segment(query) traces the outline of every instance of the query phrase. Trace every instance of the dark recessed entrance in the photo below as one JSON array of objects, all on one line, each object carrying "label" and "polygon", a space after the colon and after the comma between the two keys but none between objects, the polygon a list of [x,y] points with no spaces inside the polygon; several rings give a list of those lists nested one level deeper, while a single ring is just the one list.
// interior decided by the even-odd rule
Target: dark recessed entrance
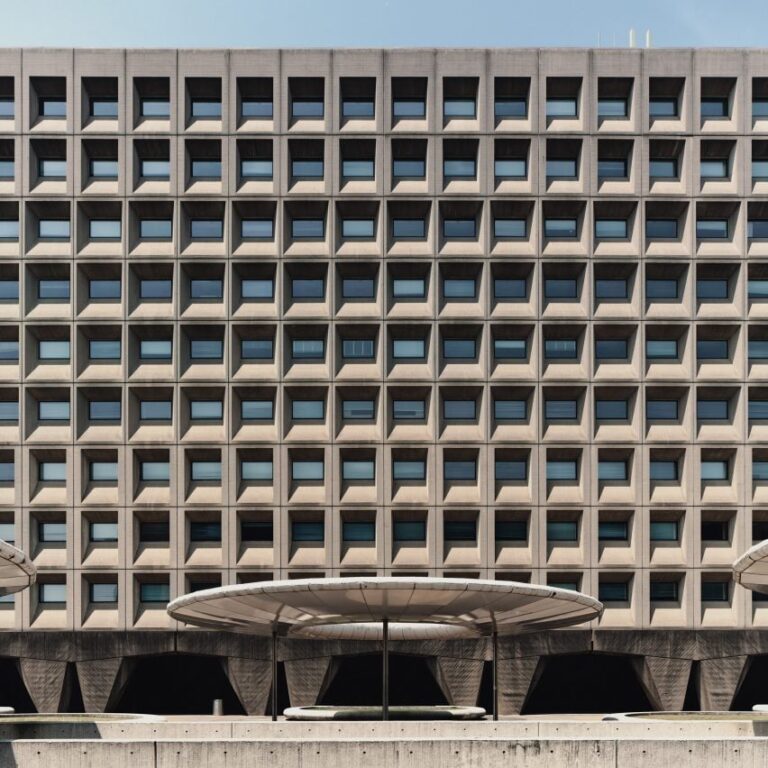
[{"label": "dark recessed entrance", "polygon": [[224,713],[230,715],[246,714],[225,674],[220,658],[215,657],[179,654],[170,654],[136,659],[123,692],[112,711],[154,714],[211,714],[213,699],[223,699]]},{"label": "dark recessed entrance", "polygon": [[[378,653],[351,656],[336,659],[337,671],[318,703],[328,705],[380,706],[382,696],[382,655]],[[390,704],[403,706],[416,705],[443,705],[448,703],[432,671],[432,660],[426,657],[390,654]]]},{"label": "dark recessed entrance", "polygon": [[557,655],[540,659],[534,684],[523,707],[523,714],[601,713],[651,710],[652,706],[634,670],[631,657],[602,654],[576,654],[572,655]]},{"label": "dark recessed entrance", "polygon": [[12,707],[19,713],[36,713],[37,711],[29,695],[22,679],[17,661],[9,658],[0,658],[0,706]]}]

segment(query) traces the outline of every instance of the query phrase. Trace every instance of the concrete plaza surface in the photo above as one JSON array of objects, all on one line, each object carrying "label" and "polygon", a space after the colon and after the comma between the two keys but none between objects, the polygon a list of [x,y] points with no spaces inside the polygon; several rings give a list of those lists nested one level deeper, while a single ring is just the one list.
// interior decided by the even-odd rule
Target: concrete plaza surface
[{"label": "concrete plaza surface", "polygon": [[424,722],[354,723],[315,723],[271,722],[258,718],[150,718],[139,720],[79,721],[60,716],[58,721],[42,721],[36,717],[7,718],[0,722],[0,768],[72,767],[165,768],[200,766],[243,768],[268,764],[272,768],[316,768],[341,765],[391,768],[452,766],[492,768],[496,766],[607,768],[715,766],[768,766],[768,719],[735,719],[738,713],[721,713],[722,719],[665,720],[661,719],[630,721],[600,721],[598,716],[561,716],[557,718],[519,718],[497,722],[457,723]]}]

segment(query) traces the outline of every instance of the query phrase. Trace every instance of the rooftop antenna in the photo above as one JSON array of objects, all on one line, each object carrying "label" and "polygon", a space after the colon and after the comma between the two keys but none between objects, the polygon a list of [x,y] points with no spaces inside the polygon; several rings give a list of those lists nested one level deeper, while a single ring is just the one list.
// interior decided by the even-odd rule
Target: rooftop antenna
[{"label": "rooftop antenna", "polygon": [[636,46],[636,37],[635,30],[634,28],[630,28],[629,33],[629,47],[631,48],[635,48]]},{"label": "rooftop antenna", "polygon": [[646,29],[645,41],[645,45],[646,49],[648,49],[652,48],[652,34],[650,29],[648,29],[647,31]]}]

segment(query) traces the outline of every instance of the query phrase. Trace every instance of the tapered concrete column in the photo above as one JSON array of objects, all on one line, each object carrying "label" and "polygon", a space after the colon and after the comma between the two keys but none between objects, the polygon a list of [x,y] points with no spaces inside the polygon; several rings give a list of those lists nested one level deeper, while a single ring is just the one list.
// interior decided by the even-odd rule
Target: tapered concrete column
[{"label": "tapered concrete column", "polygon": [[724,711],[729,710],[739,686],[748,658],[747,654],[721,658],[702,659],[699,663],[699,683],[700,703],[702,711]]},{"label": "tapered concrete column", "polygon": [[39,659],[21,658],[20,663],[21,675],[28,692],[38,712],[59,712],[62,706],[65,694],[67,662],[63,661]]},{"label": "tapered concrete column", "polygon": [[128,664],[124,664],[120,657],[115,658],[84,660],[76,662],[76,666],[85,712],[107,712],[118,698],[124,687],[128,677]]},{"label": "tapered concrete column", "polygon": [[225,668],[229,681],[248,715],[262,715],[266,713],[271,686],[271,660],[249,659],[234,657],[228,657]]},{"label": "tapered concrete column", "polygon": [[328,656],[310,658],[285,660],[285,671],[291,706],[311,706],[317,703],[323,690],[330,682],[332,678],[329,673],[332,657]]},{"label": "tapered concrete column", "polygon": [[511,715],[520,714],[533,680],[540,660],[540,655],[532,656],[504,658],[502,653],[497,664],[497,668],[499,691],[499,715]]},{"label": "tapered concrete column", "polygon": [[680,711],[683,707],[693,660],[647,656],[633,659],[636,672],[644,687],[654,709],[662,711]]},{"label": "tapered concrete column", "polygon": [[459,706],[476,706],[480,689],[484,664],[483,659],[465,659],[446,656],[441,656],[436,659],[440,682],[447,699],[451,704]]}]

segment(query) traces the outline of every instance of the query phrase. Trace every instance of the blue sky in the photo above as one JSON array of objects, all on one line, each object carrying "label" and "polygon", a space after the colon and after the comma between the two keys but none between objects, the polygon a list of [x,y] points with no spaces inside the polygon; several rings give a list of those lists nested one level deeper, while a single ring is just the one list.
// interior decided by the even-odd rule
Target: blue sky
[{"label": "blue sky", "polygon": [[0,46],[270,47],[505,46],[588,46],[601,45],[626,45],[630,26],[637,30],[639,42],[648,28],[652,30],[654,47],[681,46],[767,46],[765,0],[589,0],[2,0],[3,22],[0,26]]}]

